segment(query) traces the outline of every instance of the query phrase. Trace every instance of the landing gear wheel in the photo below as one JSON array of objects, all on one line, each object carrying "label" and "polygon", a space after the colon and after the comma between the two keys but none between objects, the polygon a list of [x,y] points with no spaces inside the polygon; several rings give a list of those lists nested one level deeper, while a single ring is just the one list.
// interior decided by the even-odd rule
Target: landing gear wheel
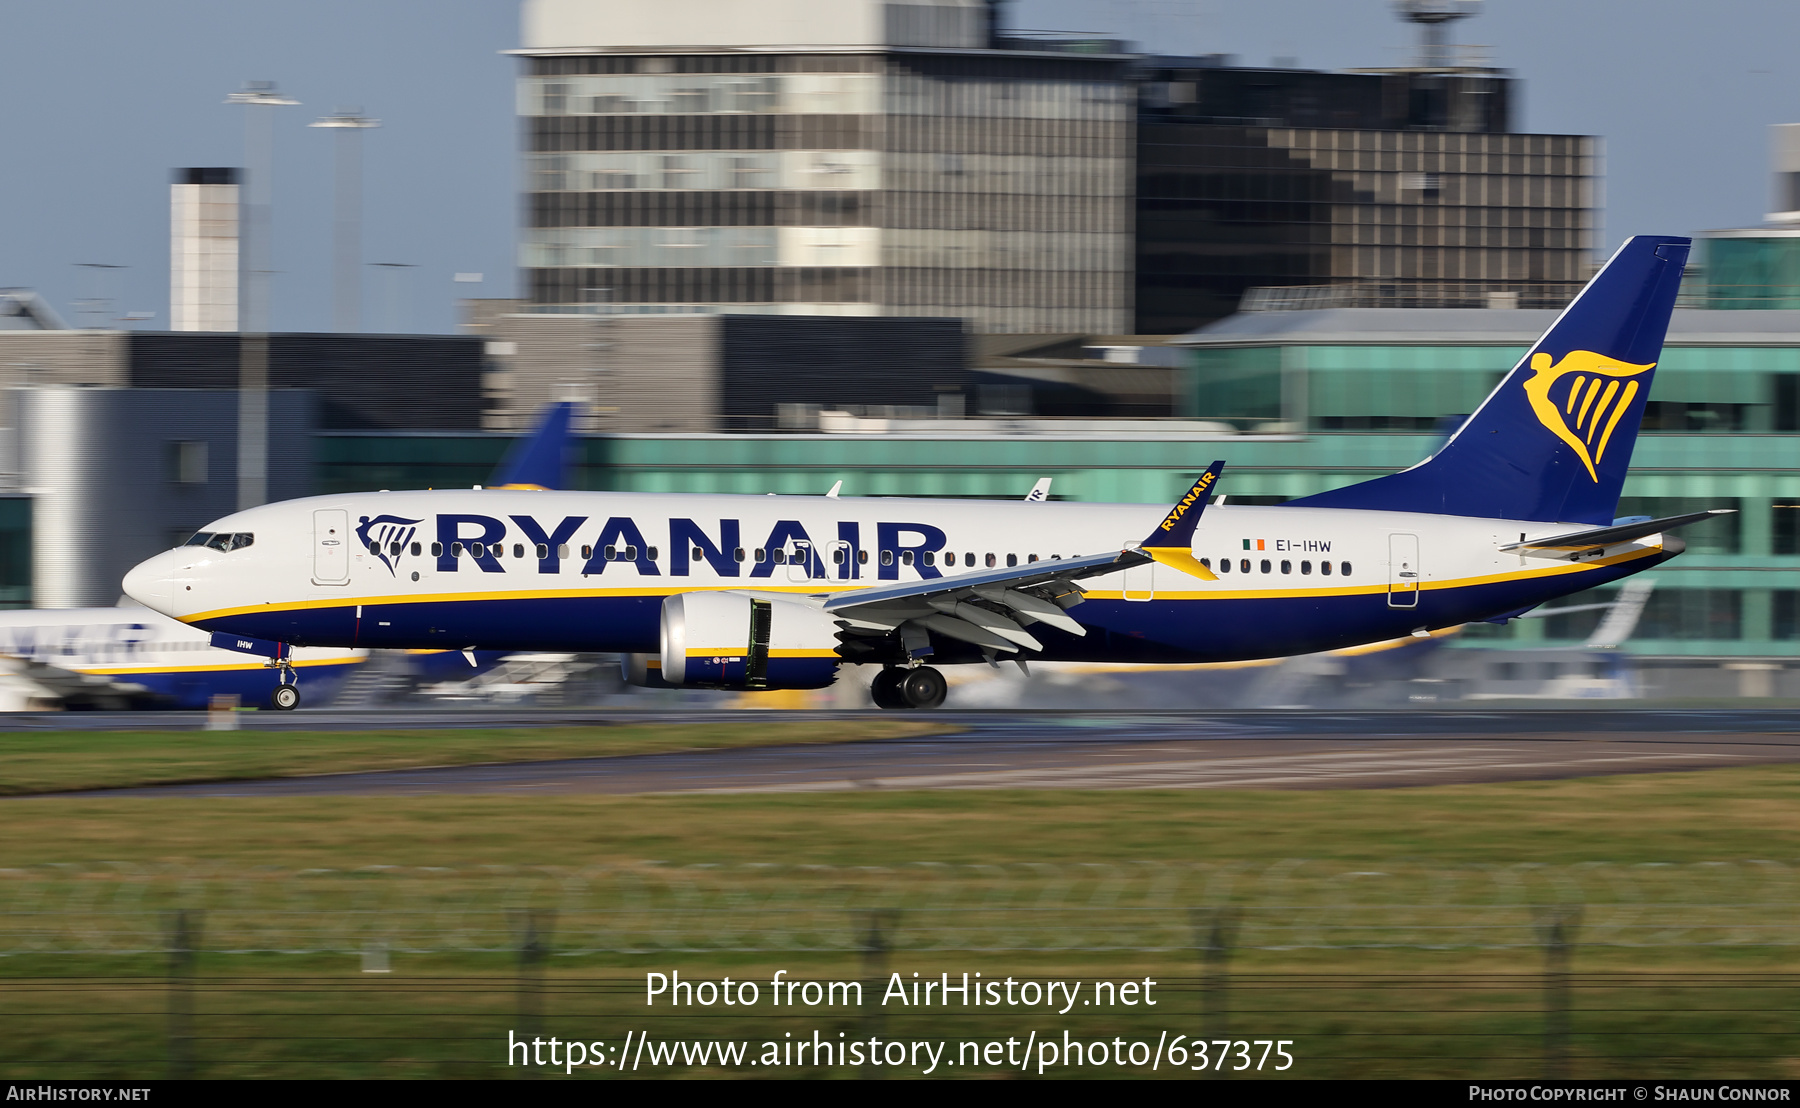
[{"label": "landing gear wheel", "polygon": [[944,703],[947,692],[947,682],[940,672],[929,667],[921,667],[906,672],[899,682],[898,690],[907,707],[915,709],[935,709]]},{"label": "landing gear wheel", "polygon": [[297,686],[284,684],[279,686],[271,693],[270,702],[272,708],[282,711],[291,711],[299,705],[301,697]]},{"label": "landing gear wheel", "polygon": [[906,671],[892,668],[884,668],[873,680],[871,686],[871,694],[874,704],[879,708],[890,710],[904,709],[909,706],[902,696],[899,687],[901,681],[906,675]]}]

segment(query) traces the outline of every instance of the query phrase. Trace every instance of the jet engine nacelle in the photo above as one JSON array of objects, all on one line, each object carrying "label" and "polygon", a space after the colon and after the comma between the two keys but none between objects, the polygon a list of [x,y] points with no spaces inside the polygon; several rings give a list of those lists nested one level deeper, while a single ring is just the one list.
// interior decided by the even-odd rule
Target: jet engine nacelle
[{"label": "jet engine nacelle", "polygon": [[661,618],[661,679],[671,686],[742,689],[816,689],[833,684],[840,661],[836,621],[821,609],[797,601],[757,598],[733,592],[695,592],[673,595],[663,602]]}]

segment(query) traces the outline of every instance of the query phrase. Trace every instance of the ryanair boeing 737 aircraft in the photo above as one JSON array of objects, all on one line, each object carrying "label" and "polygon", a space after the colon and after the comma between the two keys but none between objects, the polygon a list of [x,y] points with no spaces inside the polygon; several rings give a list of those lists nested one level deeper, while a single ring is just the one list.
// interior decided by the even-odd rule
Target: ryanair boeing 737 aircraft
[{"label": "ryanair boeing 737 aircraft", "polygon": [[1405,471],[1278,506],[1208,505],[1225,463],[1214,462],[1173,507],[916,499],[468,490],[327,496],[255,508],[216,521],[208,532],[253,537],[253,542],[178,548],[145,561],[125,578],[126,592],[151,608],[215,633],[215,643],[279,655],[288,646],[621,652],[639,684],[728,689],[802,689],[829,686],[843,662],[882,664],[873,697],[883,708],[936,707],[946,686],[935,665],[1018,659],[1176,663],[1243,660],[1325,651],[1521,614],[1548,600],[1622,579],[1677,556],[1683,544],[1667,531],[1713,514],[1621,520],[1613,518],[1690,245],[1688,239],[1642,236],[1628,241],[1436,455]]}]

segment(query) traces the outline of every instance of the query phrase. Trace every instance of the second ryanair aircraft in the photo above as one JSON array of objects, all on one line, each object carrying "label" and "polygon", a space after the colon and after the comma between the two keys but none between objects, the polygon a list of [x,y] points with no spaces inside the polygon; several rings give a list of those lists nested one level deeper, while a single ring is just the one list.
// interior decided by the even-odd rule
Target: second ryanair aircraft
[{"label": "second ryanair aircraft", "polygon": [[1613,518],[1690,245],[1688,239],[1644,236],[1629,240],[1435,456],[1405,471],[1277,506],[1208,505],[1224,463],[1213,462],[1175,506],[494,490],[397,492],[320,497],[244,510],[208,526],[213,533],[254,534],[254,543],[231,550],[183,547],[146,560],[126,577],[125,590],[147,606],[225,637],[307,646],[620,652],[640,684],[760,690],[826,687],[844,662],[882,664],[872,693],[883,708],[935,707],[946,693],[937,665],[1016,659],[1181,663],[1241,660],[1326,651],[1520,614],[1546,601],[1636,574],[1681,553],[1671,529],[1706,518],[1710,512],[1657,520]]}]

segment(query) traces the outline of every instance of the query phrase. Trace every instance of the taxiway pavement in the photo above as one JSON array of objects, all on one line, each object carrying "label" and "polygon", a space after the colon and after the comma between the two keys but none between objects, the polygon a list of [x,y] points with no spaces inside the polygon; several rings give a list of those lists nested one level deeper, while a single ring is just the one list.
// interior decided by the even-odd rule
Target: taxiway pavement
[{"label": "taxiway pavement", "polygon": [[[1653,710],[1142,712],[943,712],[924,717],[961,729],[954,734],[899,739],[452,767],[145,788],[87,795],[190,796],[502,795],[823,792],[883,789],[1246,789],[1374,788],[1575,777],[1800,762],[1800,710]],[[574,711],[471,711],[439,712],[261,715],[256,726],[282,730],[600,725],[630,723],[846,718],[859,712],[749,713]]]}]

